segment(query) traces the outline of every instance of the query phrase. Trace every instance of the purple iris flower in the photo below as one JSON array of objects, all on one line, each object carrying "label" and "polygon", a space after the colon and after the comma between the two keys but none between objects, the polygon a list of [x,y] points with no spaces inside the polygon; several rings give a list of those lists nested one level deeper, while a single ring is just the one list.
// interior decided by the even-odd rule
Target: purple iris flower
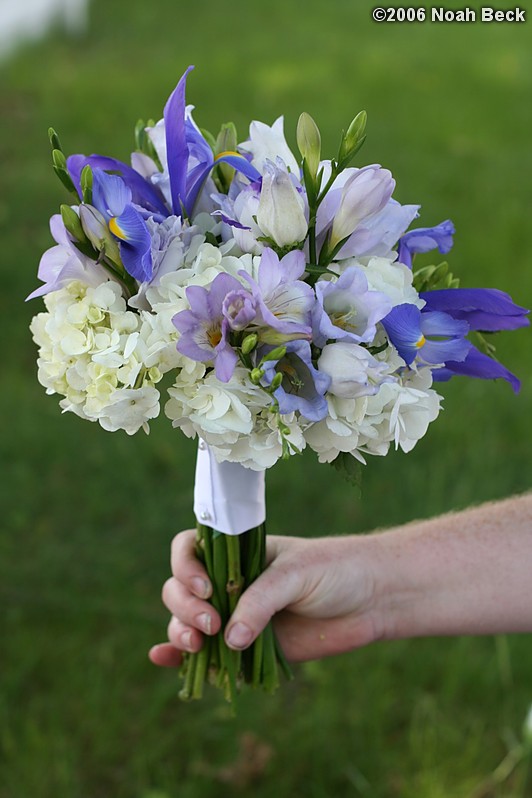
[{"label": "purple iris flower", "polygon": [[127,272],[140,282],[149,282],[152,276],[151,237],[146,223],[139,212],[132,204],[132,191],[119,176],[108,174],[100,169],[95,169],[93,173],[93,205],[105,218],[111,232],[120,241],[120,253],[123,264]]},{"label": "purple iris flower", "polygon": [[[273,393],[279,404],[279,410],[281,414],[287,414],[298,411],[309,421],[317,422],[325,418],[328,413],[328,405],[324,395],[329,387],[332,379],[324,373],[317,370],[312,364],[310,344],[306,341],[290,341],[286,346],[286,355],[278,361],[266,361],[263,366],[264,371],[263,384],[270,385],[277,373],[281,373],[283,377],[281,384]],[[263,355],[264,351],[258,354]]]},{"label": "purple iris flower", "polygon": [[412,255],[416,253],[425,253],[437,248],[441,254],[445,254],[450,251],[453,245],[453,236],[455,232],[454,224],[449,219],[434,227],[420,228],[412,230],[406,233],[399,239],[398,254],[398,261],[404,264],[410,268],[412,267]]},{"label": "purple iris flower", "polygon": [[442,364],[448,361],[463,361],[473,345],[465,338],[469,330],[468,322],[457,320],[444,312],[421,312],[419,308],[412,304],[406,303],[394,307],[382,322],[390,340],[408,366],[418,357],[420,361],[429,364]]},{"label": "purple iris flower", "polygon": [[304,274],[306,262],[304,253],[296,249],[280,259],[272,249],[267,248],[263,251],[258,272],[257,282],[244,270],[238,274],[250,284],[257,310],[257,324],[268,329],[261,332],[261,340],[270,343],[279,343],[291,338],[311,337],[311,310],[315,302],[314,290],[299,278]]},{"label": "purple iris flower", "polygon": [[512,330],[529,325],[528,310],[515,304],[509,295],[497,289],[463,289],[457,288],[423,292],[419,295],[426,303],[426,309],[436,311],[442,311],[452,316],[456,319],[467,321],[470,329],[490,332],[504,330]]},{"label": "purple iris flower", "polygon": [[503,379],[510,383],[515,393],[519,392],[521,384],[518,378],[500,363],[481,352],[471,344],[470,350],[464,360],[458,362],[454,361],[449,361],[445,363],[445,367],[434,371],[433,376],[434,381],[447,381],[452,377],[456,375],[460,375],[483,379]]},{"label": "purple iris flower", "polygon": [[182,216],[183,208],[190,217],[200,191],[212,168],[219,162],[226,162],[253,181],[260,180],[260,174],[245,157],[236,152],[221,153],[215,158],[208,143],[187,115],[185,97],[187,74],[194,68],[190,66],[185,72],[167,101],[164,111],[167,162],[171,193],[171,209],[167,207],[162,194],[156,185],[133,168],[116,159],[95,154],[88,156],[77,154],[67,158],[68,171],[81,196],[80,177],[84,166],[89,165],[94,169],[101,169],[118,173],[132,193],[132,203],[154,214]]},{"label": "purple iris flower", "polygon": [[199,131],[186,116],[186,107],[185,96],[187,75],[194,68],[190,65],[185,72],[166,104],[164,111],[167,156],[173,211],[176,215],[180,215],[182,206],[190,216],[202,185],[213,167],[220,162],[225,162],[239,171],[251,180],[260,179],[260,174],[245,157],[235,152],[221,153],[215,159],[210,147]]},{"label": "purple iris flower", "polygon": [[356,343],[365,343],[374,339],[376,332],[376,324],[390,313],[392,306],[391,300],[383,293],[369,290],[367,280],[361,268],[354,266],[349,266],[336,281],[319,280],[315,286],[317,300],[313,309],[313,329],[314,341],[318,347],[323,347],[327,340],[348,341]]},{"label": "purple iris flower", "polygon": [[237,279],[226,273],[219,273],[213,281],[209,289],[199,286],[190,286],[185,290],[191,309],[179,312],[171,320],[181,335],[176,347],[179,352],[193,360],[201,362],[214,361],[216,377],[223,382],[228,382],[231,378],[238,360],[237,355],[228,340],[230,325],[228,318],[224,314],[224,304],[228,296],[243,291],[242,285]]},{"label": "purple iris flower", "polygon": [[67,168],[81,198],[81,189],[80,182],[82,169],[88,165],[94,170],[98,169],[118,173],[131,193],[131,201],[136,205],[147,210],[152,214],[159,214],[164,217],[168,216],[168,211],[161,195],[157,189],[147,180],[130,166],[120,161],[110,157],[98,155],[85,156],[80,154],[70,156],[67,160]]}]

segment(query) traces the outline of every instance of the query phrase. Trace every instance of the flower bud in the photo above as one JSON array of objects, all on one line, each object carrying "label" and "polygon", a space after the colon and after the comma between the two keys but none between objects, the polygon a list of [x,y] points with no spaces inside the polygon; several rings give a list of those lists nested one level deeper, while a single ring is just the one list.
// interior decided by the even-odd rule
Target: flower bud
[{"label": "flower bud", "polygon": [[254,333],[249,334],[243,339],[241,347],[242,353],[245,355],[250,354],[255,348],[257,344],[258,340],[258,335]]},{"label": "flower bud", "polygon": [[84,203],[91,204],[92,200],[93,173],[91,167],[87,164],[82,170],[80,178],[80,182],[83,200]]},{"label": "flower bud", "polygon": [[528,748],[532,749],[532,705],[531,705],[528,712],[523,725],[523,739],[525,744]]},{"label": "flower bud", "polygon": [[297,191],[287,171],[267,162],[265,169],[257,214],[257,223],[264,235],[272,239],[278,247],[283,247],[298,243],[304,240],[308,229],[308,224],[304,214],[305,205],[304,201]]},{"label": "flower bud", "polygon": [[272,361],[277,361],[283,358],[286,354],[287,349],[286,346],[278,346],[272,350],[261,359],[261,363]]},{"label": "flower bud", "polygon": [[395,187],[395,183],[390,172],[379,167],[368,167],[357,171],[348,179],[343,188],[339,209],[334,219],[330,241],[330,249],[334,248],[338,243],[351,235],[362,220],[378,212],[388,203]]},{"label": "flower bud", "polygon": [[97,209],[90,205],[82,204],[79,209],[80,220],[83,231],[93,246],[99,251],[103,250],[113,263],[121,264],[120,254],[117,242],[111,233],[104,217]]},{"label": "flower bud", "polygon": [[338,159],[340,163],[347,163],[361,146],[365,138],[365,131],[367,120],[367,115],[365,111],[361,111],[351,122],[346,134],[344,135],[340,146],[339,157]]},{"label": "flower bud", "polygon": [[270,387],[274,392],[281,385],[283,378],[283,374],[279,372],[275,376],[272,380]]},{"label": "flower bud", "polygon": [[315,178],[319,167],[321,152],[321,139],[320,132],[313,118],[308,113],[304,112],[299,117],[297,128],[297,144],[301,154],[307,163],[309,171],[312,177]]},{"label": "flower bud", "polygon": [[84,232],[78,215],[74,209],[68,205],[62,204],[60,207],[60,211],[64,226],[70,235],[77,241],[82,243],[87,242],[87,238]]},{"label": "flower bud", "polygon": [[250,379],[253,384],[258,385],[260,382],[264,374],[263,370],[259,368],[255,368],[251,370],[250,375]]}]

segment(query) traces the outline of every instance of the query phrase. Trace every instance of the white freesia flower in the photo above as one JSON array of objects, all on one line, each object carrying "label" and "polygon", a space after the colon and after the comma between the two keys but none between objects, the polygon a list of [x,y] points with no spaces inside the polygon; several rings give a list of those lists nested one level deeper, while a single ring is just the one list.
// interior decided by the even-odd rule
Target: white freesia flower
[{"label": "white freesia flower", "polygon": [[376,393],[385,377],[387,370],[387,364],[378,361],[363,347],[355,344],[344,342],[337,342],[325,346],[318,361],[318,369],[332,378],[329,393],[342,398],[353,398]]},{"label": "white freesia flower", "polygon": [[262,173],[267,160],[275,162],[279,156],[287,167],[294,175],[299,175],[299,164],[287,144],[284,134],[284,119],[281,115],[271,127],[259,121],[253,121],[250,126],[250,133],[249,140],[239,145],[239,150],[252,155],[252,164]]},{"label": "white freesia flower", "polygon": [[259,204],[257,212],[257,223],[264,235],[271,238],[279,247],[283,247],[295,244],[304,240],[308,229],[308,224],[305,214],[305,202],[293,183],[289,174],[282,165],[266,162]]}]

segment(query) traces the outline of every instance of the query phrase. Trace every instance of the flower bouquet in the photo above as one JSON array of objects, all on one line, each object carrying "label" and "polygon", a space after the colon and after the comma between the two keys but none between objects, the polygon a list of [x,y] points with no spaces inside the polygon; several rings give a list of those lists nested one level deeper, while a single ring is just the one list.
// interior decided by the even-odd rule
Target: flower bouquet
[{"label": "flower bouquet", "polygon": [[[378,165],[350,167],[365,138],[366,113],[359,113],[342,136],[334,159],[322,160],[320,132],[310,115],[302,113],[297,128],[298,158],[285,141],[282,117],[271,126],[255,121],[241,144],[233,124],[224,124],[216,137],[197,126],[184,99],[188,69],[165,105],[163,120],[136,126],[136,149],[129,165],[108,156],[64,155],[56,132],[50,129],[54,170],[74,199],[50,220],[56,245],[43,254],[39,269],[40,286],[30,297],[44,296],[46,310],[32,319],[31,330],[39,348],[38,378],[49,394],[61,395],[60,407],[110,431],[149,432],[149,422],[160,414],[161,382],[167,374],[165,416],[188,437],[199,439],[194,506],[198,524],[198,550],[214,586],[213,602],[226,623],[241,593],[265,568],[264,474],[269,467],[310,447],[321,460],[352,476],[369,455],[385,456],[391,445],[409,452],[441,411],[441,398],[432,386],[457,374],[507,380],[517,392],[519,380],[497,361],[486,333],[528,325],[526,311],[497,289],[461,289],[445,262],[413,269],[413,255],[434,250],[445,255],[453,245],[453,223],[408,230],[420,207],[395,201],[392,173]],[[218,684],[232,701],[242,680],[274,691],[281,671],[289,672],[270,625],[248,651],[236,652],[226,648],[221,632],[185,661],[183,697],[201,697],[206,679]]]}]

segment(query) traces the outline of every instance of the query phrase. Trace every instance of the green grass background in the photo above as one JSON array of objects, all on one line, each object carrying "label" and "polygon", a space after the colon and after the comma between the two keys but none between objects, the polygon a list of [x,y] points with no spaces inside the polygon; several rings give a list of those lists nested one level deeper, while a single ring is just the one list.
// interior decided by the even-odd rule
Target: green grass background
[{"label": "green grass background", "polygon": [[[72,41],[58,32],[0,66],[0,184],[2,364],[1,418],[0,649],[0,798],[208,798],[227,795],[268,797],[476,798],[532,796],[523,765],[499,788],[477,789],[511,747],[532,699],[532,644],[531,637],[424,640],[379,645],[332,660],[298,667],[297,680],[274,697],[244,694],[235,720],[216,694],[199,704],[184,705],[177,700],[177,673],[155,669],[147,660],[148,646],[164,638],[167,618],[158,594],[168,571],[169,544],[174,533],[191,524],[194,447],[159,418],[149,437],[107,433],[72,416],[61,417],[56,399],[47,397],[36,381],[35,352],[27,327],[40,302],[24,305],[23,298],[35,287],[39,254],[51,244],[46,220],[66,198],[49,165],[47,126],[54,124],[69,152],[103,152],[127,159],[137,117],[160,117],[165,99],[188,63],[196,63],[187,94],[201,125],[212,129],[232,118],[244,134],[252,117],[271,122],[283,112],[290,142],[299,112],[307,109],[321,125],[325,152],[334,153],[340,131],[362,107],[369,113],[368,141],[358,163],[380,162],[394,172],[400,202],[422,202],[421,224],[431,225],[451,216],[458,230],[451,263],[465,286],[495,286],[510,292],[519,303],[532,307],[532,147],[532,22],[522,25],[376,25],[365,0],[233,2],[162,0],[92,0],[89,33]],[[500,340],[499,356],[524,382],[518,398],[507,385],[459,379],[442,387],[446,410],[413,453],[372,460],[365,472],[361,499],[328,468],[305,456],[274,468],[268,479],[269,531],[308,535],[360,531],[427,516],[531,488],[531,338],[525,329]]]}]

